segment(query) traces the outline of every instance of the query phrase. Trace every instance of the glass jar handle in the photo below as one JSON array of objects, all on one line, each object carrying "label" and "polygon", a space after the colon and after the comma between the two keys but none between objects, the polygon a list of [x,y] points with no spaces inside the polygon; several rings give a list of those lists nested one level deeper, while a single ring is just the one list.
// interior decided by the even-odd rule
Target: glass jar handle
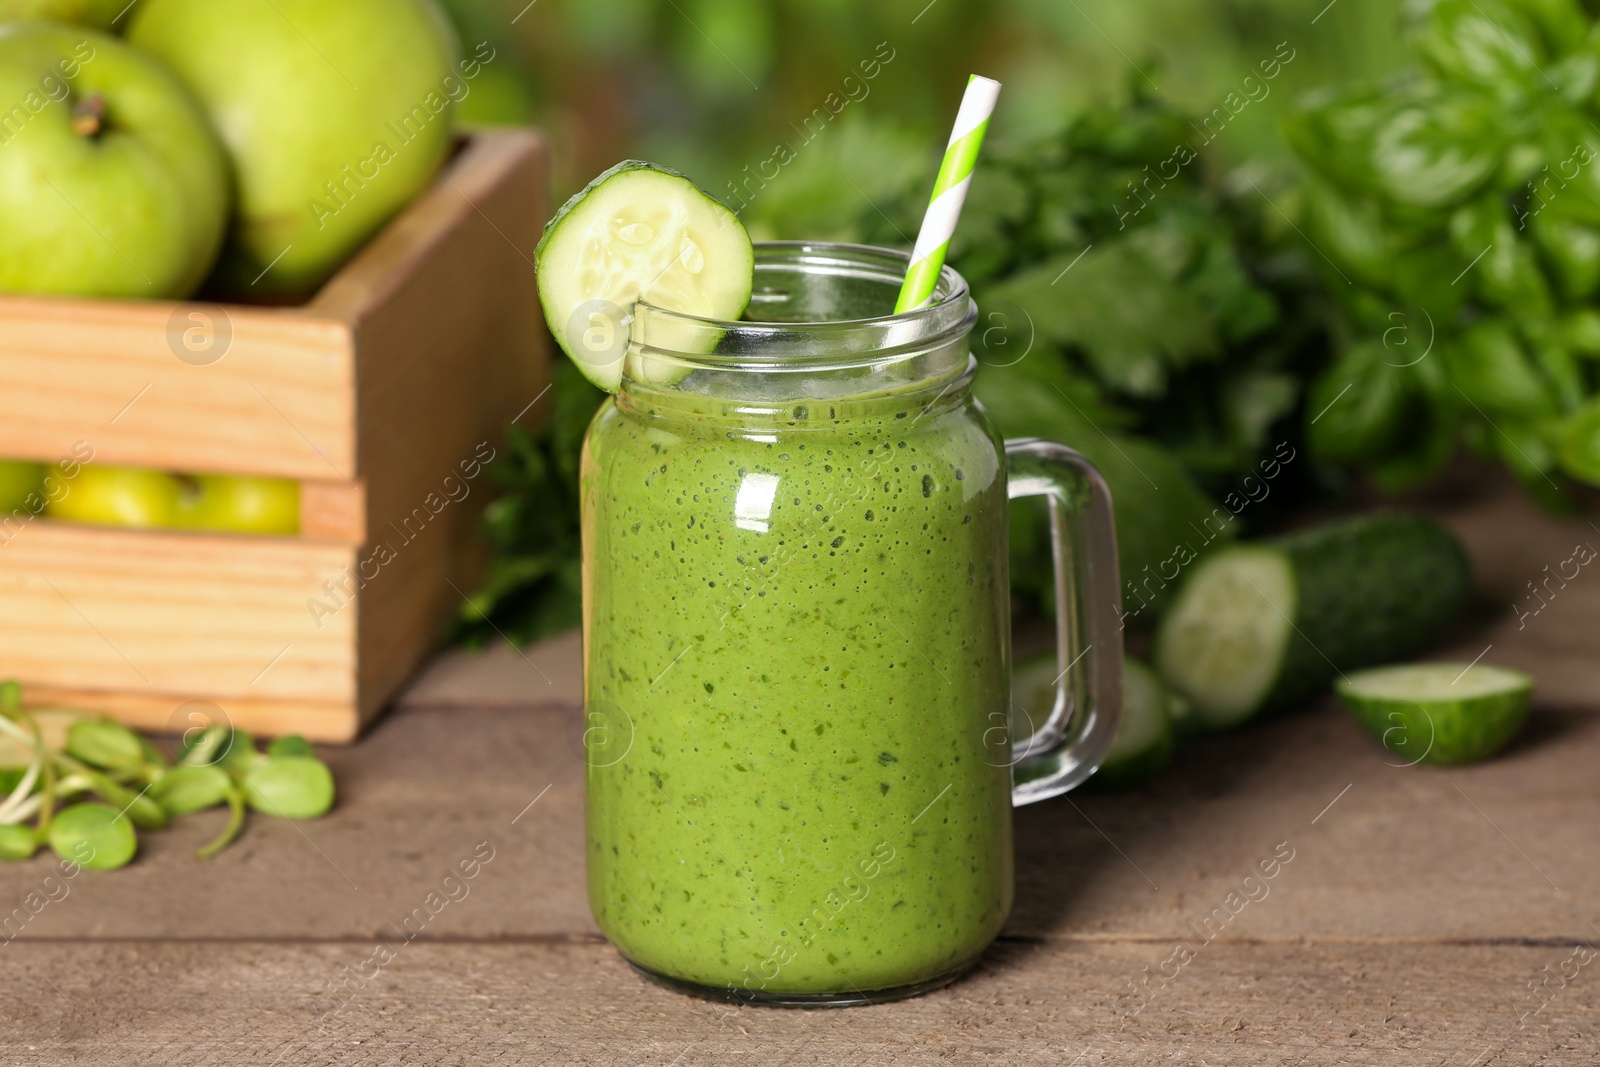
[{"label": "glass jar handle", "polygon": [[1120,581],[1111,495],[1101,475],[1081,454],[1060,444],[1038,439],[1007,440],[1009,498],[1045,496],[1048,500],[1054,570],[1058,674],[1053,708],[1044,724],[1013,744],[1013,803],[1019,806],[1059,795],[1082,783],[1095,771],[1110,749],[1121,717],[1123,641],[1120,620]]}]

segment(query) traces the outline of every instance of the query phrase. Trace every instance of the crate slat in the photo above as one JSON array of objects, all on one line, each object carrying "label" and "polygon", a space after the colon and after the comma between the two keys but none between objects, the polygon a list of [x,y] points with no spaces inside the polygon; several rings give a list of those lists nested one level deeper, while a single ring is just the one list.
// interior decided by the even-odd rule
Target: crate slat
[{"label": "crate slat", "polygon": [[340,582],[355,553],[350,547],[289,539],[200,535],[183,532],[127,531],[38,521],[17,533],[0,551],[0,676],[47,680],[63,686],[235,698],[266,697],[332,702],[353,702],[356,608],[314,614],[307,601],[326,597],[325,582]]},{"label": "crate slat", "polygon": [[[437,180],[366,246],[303,308],[283,308],[0,296],[0,457],[54,461],[92,447],[94,464],[293,478],[301,483],[302,536],[271,539],[70,527],[35,518],[0,526],[0,678],[16,677],[35,698],[67,701],[159,729],[185,700],[212,700],[250,730],[346,741],[383,708],[435,644],[482,565],[482,546],[475,533],[507,422],[540,420],[548,350],[530,259],[547,213],[545,140],[533,131],[507,129],[468,138]],[[180,359],[182,329],[194,314],[229,326],[232,344],[215,362]]]},{"label": "crate slat", "polygon": [[[80,440],[93,448],[96,462],[112,465],[317,479],[349,475],[355,468],[354,352],[346,323],[263,309],[231,307],[224,310],[234,332],[228,352],[216,362],[202,367],[181,361],[168,346],[168,329],[178,304],[0,297],[0,456],[49,462],[68,456]],[[216,320],[216,310],[198,311]]]}]

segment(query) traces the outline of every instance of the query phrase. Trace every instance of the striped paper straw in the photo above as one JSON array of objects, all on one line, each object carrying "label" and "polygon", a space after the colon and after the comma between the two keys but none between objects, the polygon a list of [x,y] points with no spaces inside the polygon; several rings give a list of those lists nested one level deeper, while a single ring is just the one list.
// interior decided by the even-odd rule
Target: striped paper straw
[{"label": "striped paper straw", "polygon": [[912,256],[912,261],[898,298],[895,311],[899,313],[916,309],[931,299],[967,194],[977,157],[1000,91],[1000,82],[973,74],[968,83]]}]

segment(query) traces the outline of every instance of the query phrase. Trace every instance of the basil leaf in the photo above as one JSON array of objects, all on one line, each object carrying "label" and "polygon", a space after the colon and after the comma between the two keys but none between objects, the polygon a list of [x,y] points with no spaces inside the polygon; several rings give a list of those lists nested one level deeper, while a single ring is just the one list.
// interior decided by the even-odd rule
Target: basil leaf
[{"label": "basil leaf", "polygon": [[1358,464],[1383,456],[1398,433],[1407,393],[1405,377],[1395,364],[1400,362],[1381,341],[1366,340],[1349,346],[1311,386],[1306,401],[1307,442],[1314,458],[1334,464]]},{"label": "basil leaf", "polygon": [[1559,335],[1563,344],[1573,351],[1584,356],[1592,357],[1600,355],[1600,311],[1590,308],[1584,308],[1571,312],[1559,322]]},{"label": "basil leaf", "polygon": [[1487,417],[1499,415],[1530,419],[1556,414],[1556,405],[1550,389],[1530,361],[1521,341],[1507,323],[1499,320],[1485,320],[1465,330],[1458,342],[1447,347],[1445,353],[1452,384]]},{"label": "basil leaf", "polygon": [[1487,302],[1518,314],[1549,315],[1554,309],[1553,295],[1531,244],[1521,239],[1499,198],[1484,198],[1462,206],[1450,217],[1449,226],[1452,244],[1464,264],[1469,264],[1457,284],[1470,282],[1472,289]]},{"label": "basil leaf", "polygon": [[1600,485],[1600,397],[1596,397],[1567,421],[1559,447],[1559,459],[1562,470],[1574,478],[1592,485]]},{"label": "basil leaf", "polygon": [[1362,88],[1338,94],[1326,90],[1309,95],[1303,105],[1286,119],[1283,125],[1284,136],[1293,151],[1321,178],[1331,183],[1342,193],[1375,193],[1380,189],[1373,163],[1373,148],[1378,129],[1393,115],[1396,98],[1388,92],[1374,88]]},{"label": "basil leaf", "polygon": [[1333,261],[1336,266],[1354,279],[1374,285],[1383,285],[1387,280],[1391,245],[1378,203],[1370,198],[1344,196],[1326,183],[1309,178],[1303,190],[1306,216],[1316,249]]},{"label": "basil leaf", "polygon": [[1583,49],[1589,37],[1589,22],[1581,5],[1575,0],[1508,0],[1509,6],[1523,14],[1539,31],[1549,54],[1564,55]]},{"label": "basil leaf", "polygon": [[1548,58],[1545,42],[1534,22],[1514,7],[1499,0],[1442,0],[1434,5],[1416,37],[1417,48],[1430,67],[1445,80],[1506,94],[1527,94],[1544,83],[1541,68]]},{"label": "basil leaf", "polygon": [[1557,212],[1541,212],[1528,220],[1528,230],[1561,295],[1569,301],[1581,301],[1592,297],[1600,287],[1600,229],[1570,219]]},{"label": "basil leaf", "polygon": [[1485,99],[1466,95],[1426,92],[1402,101],[1373,134],[1372,164],[1378,187],[1387,197],[1400,204],[1431,208],[1460,203],[1476,191],[1499,169],[1507,148],[1506,132],[1499,112]]}]

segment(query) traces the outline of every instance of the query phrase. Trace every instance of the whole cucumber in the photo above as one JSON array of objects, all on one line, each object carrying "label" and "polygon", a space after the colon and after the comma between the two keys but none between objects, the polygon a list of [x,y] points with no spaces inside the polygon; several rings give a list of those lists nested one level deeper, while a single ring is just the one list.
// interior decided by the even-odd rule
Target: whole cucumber
[{"label": "whole cucumber", "polygon": [[1472,575],[1461,544],[1439,524],[1417,515],[1386,513],[1333,522],[1266,543],[1244,544],[1221,550],[1197,564],[1178,592],[1158,631],[1155,659],[1162,676],[1192,702],[1201,721],[1215,728],[1237,725],[1265,711],[1298,704],[1322,692],[1343,672],[1402,659],[1438,637],[1461,615],[1470,594]]}]

